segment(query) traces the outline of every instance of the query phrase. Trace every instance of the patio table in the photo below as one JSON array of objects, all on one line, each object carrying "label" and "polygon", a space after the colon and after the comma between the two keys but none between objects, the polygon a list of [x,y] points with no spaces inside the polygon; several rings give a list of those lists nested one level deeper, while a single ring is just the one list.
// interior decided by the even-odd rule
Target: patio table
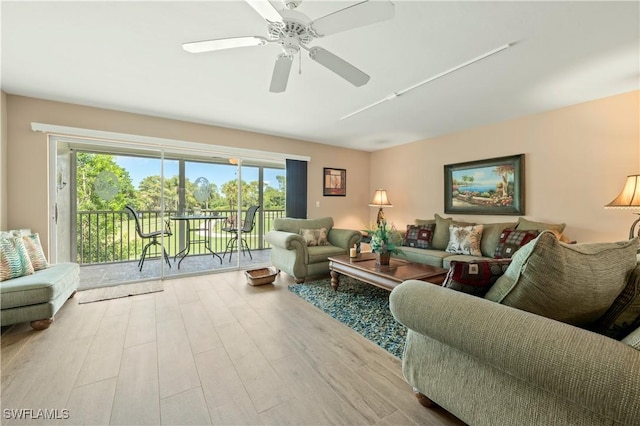
[{"label": "patio table", "polygon": [[[211,221],[224,220],[228,217],[212,214],[202,214],[200,215],[187,215],[171,216],[170,219],[176,221],[180,221],[185,223],[186,229],[185,235],[186,235],[185,247],[174,256],[174,263],[179,256],[180,260],[178,263],[178,269],[180,269],[180,264],[190,252],[191,245],[199,244],[203,242],[206,249],[211,253],[213,258],[218,257],[222,265],[222,260],[221,256],[212,250],[210,242],[211,240]],[[196,221],[204,221],[205,225],[204,233],[204,237],[196,233],[202,230],[198,227],[192,227],[192,223]]]}]

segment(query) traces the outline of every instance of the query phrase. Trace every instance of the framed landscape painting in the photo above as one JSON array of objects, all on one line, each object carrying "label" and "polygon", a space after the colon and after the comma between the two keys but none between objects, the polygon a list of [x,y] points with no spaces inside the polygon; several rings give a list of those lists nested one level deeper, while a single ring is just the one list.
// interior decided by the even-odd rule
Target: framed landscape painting
[{"label": "framed landscape painting", "polygon": [[445,196],[445,213],[474,214],[501,215],[524,215],[524,154],[463,163],[444,165]]},{"label": "framed landscape painting", "polygon": [[346,196],[346,169],[324,168],[323,171],[323,196]]}]

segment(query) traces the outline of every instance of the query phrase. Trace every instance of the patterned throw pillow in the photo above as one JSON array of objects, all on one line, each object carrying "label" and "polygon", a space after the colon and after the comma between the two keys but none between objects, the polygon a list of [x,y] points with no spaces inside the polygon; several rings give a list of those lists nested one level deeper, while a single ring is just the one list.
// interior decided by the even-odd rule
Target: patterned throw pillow
[{"label": "patterned throw pillow", "polygon": [[463,254],[475,256],[482,256],[480,245],[483,228],[483,225],[464,226],[450,225],[449,228],[449,243],[446,249],[446,252],[458,254]]},{"label": "patterned throw pillow", "polygon": [[504,273],[511,262],[511,259],[501,259],[497,260],[475,261],[469,262],[455,261],[451,261],[449,271],[442,285],[444,287],[481,297],[485,295],[489,289]]},{"label": "patterned throw pillow", "polygon": [[435,227],[435,223],[422,225],[407,225],[407,230],[404,237],[403,246],[414,247],[424,249],[430,249],[432,246],[432,240]]},{"label": "patterned throw pillow", "polygon": [[504,229],[500,236],[498,244],[496,247],[493,257],[496,259],[511,258],[517,250],[538,236],[540,232],[536,230],[526,230]]},{"label": "patterned throw pillow", "polygon": [[300,228],[300,234],[303,238],[307,246],[324,246],[328,245],[327,232],[328,234],[327,228],[314,229],[310,229]]},{"label": "patterned throw pillow", "polygon": [[48,268],[48,263],[43,251],[39,237],[39,233],[27,235],[22,237],[23,242],[30,260],[34,270],[35,271]]},{"label": "patterned throw pillow", "polygon": [[4,238],[0,239],[0,281],[4,281],[10,279],[20,277],[20,276],[33,274],[34,270],[29,258],[25,247],[22,238],[18,237],[11,238]]}]

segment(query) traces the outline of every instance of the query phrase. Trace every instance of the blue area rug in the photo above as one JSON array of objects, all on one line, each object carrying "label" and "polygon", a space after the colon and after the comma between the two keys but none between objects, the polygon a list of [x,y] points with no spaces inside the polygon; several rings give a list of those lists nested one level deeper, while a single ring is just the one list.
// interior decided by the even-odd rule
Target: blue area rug
[{"label": "blue area rug", "polygon": [[342,275],[338,289],[334,292],[329,279],[290,285],[288,289],[317,307],[397,357],[402,358],[407,329],[394,319],[389,309],[389,291],[359,281]]}]

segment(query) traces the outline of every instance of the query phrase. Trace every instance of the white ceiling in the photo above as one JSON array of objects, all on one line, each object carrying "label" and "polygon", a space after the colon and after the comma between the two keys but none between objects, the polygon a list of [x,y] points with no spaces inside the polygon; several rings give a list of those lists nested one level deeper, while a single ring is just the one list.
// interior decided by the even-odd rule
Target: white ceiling
[{"label": "white ceiling", "polygon": [[[371,75],[369,83],[358,89],[302,54],[302,74],[298,74],[299,60],[295,59],[286,93],[269,93],[272,68],[280,49],[275,44],[191,55],[180,48],[183,42],[251,35],[266,36],[266,23],[246,2],[239,1],[153,2],[144,1],[22,2],[1,1],[2,39],[1,88],[8,93],[247,130],[370,151],[445,134],[638,89],[640,76],[640,2],[523,2],[395,1],[394,19],[314,40],[312,44],[326,48]],[[339,118],[507,43],[515,43],[508,49],[345,120]],[[304,1],[298,9],[313,20],[357,2],[351,1]],[[275,8],[282,9],[281,0],[271,0]]]}]

